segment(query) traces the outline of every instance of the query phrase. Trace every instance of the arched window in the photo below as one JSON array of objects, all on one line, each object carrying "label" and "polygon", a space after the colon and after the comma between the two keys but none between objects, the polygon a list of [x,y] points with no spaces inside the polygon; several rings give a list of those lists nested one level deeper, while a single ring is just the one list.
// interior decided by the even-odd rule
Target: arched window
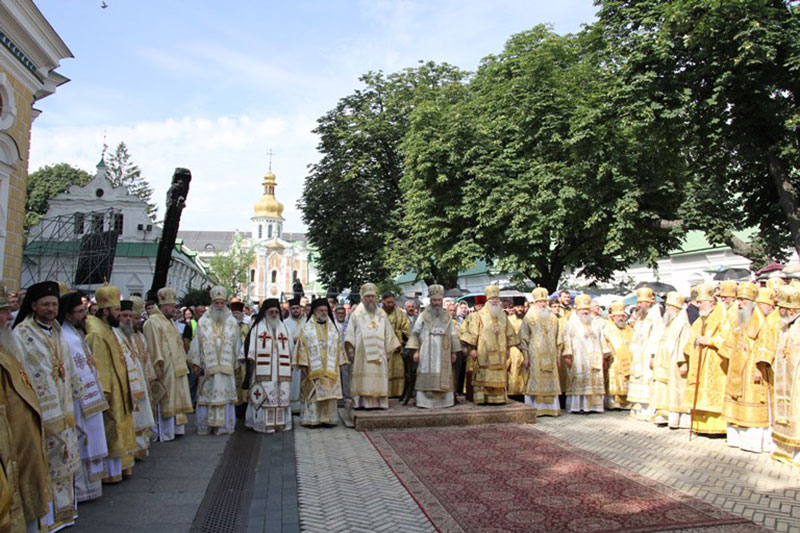
[{"label": "arched window", "polygon": [[267,238],[272,238],[272,224],[269,224],[267,228],[268,232],[268,234]]},{"label": "arched window", "polygon": [[271,276],[271,282],[274,283],[277,281],[277,270],[273,270]]},{"label": "arched window", "polygon": [[258,239],[260,239],[262,238],[262,234],[263,228],[261,224],[260,225],[259,223],[257,232],[258,234]]}]

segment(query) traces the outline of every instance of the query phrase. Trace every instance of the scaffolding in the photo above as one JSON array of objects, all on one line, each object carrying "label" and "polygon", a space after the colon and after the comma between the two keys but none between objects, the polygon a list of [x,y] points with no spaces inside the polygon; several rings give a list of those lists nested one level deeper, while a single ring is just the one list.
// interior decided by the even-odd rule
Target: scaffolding
[{"label": "scaffolding", "polygon": [[44,218],[29,230],[26,247],[23,254],[23,264],[22,281],[24,287],[44,280],[61,281],[72,287],[91,290],[93,285],[97,285],[110,280],[119,236],[122,232],[122,212],[113,208],[103,210],[59,215]]}]

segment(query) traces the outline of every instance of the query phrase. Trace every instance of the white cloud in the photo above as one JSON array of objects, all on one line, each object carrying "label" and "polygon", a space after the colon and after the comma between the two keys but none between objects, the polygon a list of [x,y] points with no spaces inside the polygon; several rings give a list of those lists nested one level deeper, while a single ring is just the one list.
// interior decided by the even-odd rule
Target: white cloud
[{"label": "white cloud", "polygon": [[[307,162],[316,160],[316,138],[310,132],[314,125],[314,117],[298,115],[283,117],[224,116],[214,119],[194,117],[171,118],[161,121],[148,121],[106,128],[110,152],[121,140],[127,144],[133,160],[142,170],[155,190],[154,196],[162,214],[165,195],[176,167],[190,168],[193,176],[186,208],[182,214],[182,229],[211,230],[232,229],[249,230],[253,205],[262,195],[261,181],[268,168],[268,149],[275,151],[273,169],[278,178],[277,197],[285,205],[286,231],[303,231],[300,215],[295,205],[301,193]],[[99,158],[105,128],[89,126],[85,127],[35,127],[32,134],[31,171],[44,165],[66,162],[92,172]]]}]

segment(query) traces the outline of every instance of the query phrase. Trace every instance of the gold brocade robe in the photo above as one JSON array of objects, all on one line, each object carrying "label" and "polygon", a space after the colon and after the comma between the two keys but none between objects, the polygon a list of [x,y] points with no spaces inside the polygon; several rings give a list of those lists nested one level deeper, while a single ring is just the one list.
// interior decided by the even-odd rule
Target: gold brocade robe
[{"label": "gold brocade robe", "polygon": [[109,408],[103,412],[103,417],[109,458],[122,457],[122,469],[131,468],[134,462],[133,455],[137,449],[133,418],[133,401],[128,376],[128,368],[122,349],[111,327],[95,316],[88,316],[86,320],[86,342],[90,349],[96,365],[101,386]]},{"label": "gold brocade robe", "polygon": [[[524,353],[516,346],[510,348],[510,356],[507,364],[508,378],[508,395],[520,395],[525,394],[527,381],[527,372],[523,369],[522,364],[524,360]],[[508,319],[516,335],[519,336],[524,317],[519,319],[515,314],[511,314]]]},{"label": "gold brocade robe", "polygon": [[188,372],[186,355],[182,339],[175,324],[156,308],[144,324],[143,330],[155,370],[159,376],[158,380],[166,392],[159,402],[161,409],[161,416],[166,419],[176,416],[176,426],[185,423],[185,414],[193,412],[187,376]]},{"label": "gold brocade robe", "polygon": [[0,500],[5,496],[8,506],[8,518],[13,532],[25,531],[25,523],[46,515],[51,497],[51,491],[47,457],[44,448],[44,429],[38,399],[28,375],[15,356],[0,347],[0,463],[0,472],[5,478],[6,484],[0,493]]},{"label": "gold brocade robe", "polygon": [[400,343],[385,314],[382,310],[378,310],[374,313],[369,313],[361,302],[351,314],[345,334],[345,344],[352,346],[355,352],[351,367],[351,379],[350,388],[351,396],[356,397],[384,398],[388,396],[389,371],[388,358],[400,348]]},{"label": "gold brocade robe", "polygon": [[391,313],[385,313],[390,324],[401,346],[390,356],[389,367],[389,397],[401,397],[404,386],[404,377],[405,371],[402,356],[402,348],[405,344],[410,336],[410,321],[405,313],[396,307]]},{"label": "gold brocade robe", "polygon": [[680,376],[679,364],[685,361],[684,349],[691,334],[691,327],[685,310],[681,310],[671,322],[665,325],[657,345],[657,349],[653,363],[653,377],[650,406],[662,414],[669,412],[684,412],[684,399],[686,392],[686,378]]},{"label": "gold brocade robe", "polygon": [[22,351],[20,360],[36,392],[41,412],[45,435],[45,451],[48,462],[51,494],[55,511],[54,522],[65,522],[73,519],[75,502],[74,475],[80,468],[80,454],[75,427],[74,412],[74,400],[80,398],[84,393],[83,385],[79,375],[75,370],[69,347],[61,332],[61,326],[53,321],[50,333],[42,329],[31,315],[24,320],[14,328],[13,333]]},{"label": "gold brocade robe", "polygon": [[800,443],[800,320],[794,320],[790,325],[782,327],[776,353],[774,359],[775,399],[775,405],[773,431],[773,438],[776,444],[776,450],[773,454],[776,458],[790,462],[796,466],[800,466],[795,459]]},{"label": "gold brocade robe", "polygon": [[[696,395],[695,430],[702,433],[725,433],[725,423],[721,416],[724,402],[724,392],[728,363],[718,352],[718,347],[721,346],[720,330],[726,318],[726,312],[722,304],[718,303],[706,319],[701,316],[692,324],[691,333],[684,350],[688,365],[688,371],[684,401],[683,412],[690,412],[695,406]],[[700,336],[706,336],[712,344],[704,347],[697,345],[695,341]]]},{"label": "gold brocade robe", "polygon": [[519,344],[519,338],[504,313],[497,318],[491,315],[490,309],[488,305],[482,308],[470,321],[465,321],[466,327],[460,335],[460,340],[468,345],[476,348],[478,356],[474,369],[473,382],[473,396],[475,404],[490,403],[506,403],[507,399],[506,387],[507,383],[507,355],[509,348]]},{"label": "gold brocade robe", "polygon": [[[751,319],[745,328],[737,328],[731,331],[729,340],[724,347],[720,349],[720,354],[727,357],[729,364],[726,383],[723,413],[728,422],[743,427],[756,427],[765,428],[770,426],[768,398],[769,394],[767,376],[762,376],[760,383],[756,384],[755,379],[757,353],[754,349],[759,334],[765,326],[766,318],[756,304]],[[728,345],[733,345],[732,351]]]},{"label": "gold brocade robe", "polygon": [[632,363],[632,355],[630,351],[630,345],[633,335],[633,329],[627,322],[623,328],[619,328],[610,318],[604,325],[603,332],[611,351],[612,358],[607,370],[607,379],[606,394],[616,396],[618,402],[624,402],[627,395]]},{"label": "gold brocade robe", "polygon": [[781,319],[779,311],[776,307],[774,310],[765,317],[765,321],[758,333],[752,348],[754,360],[756,364],[761,363],[762,368],[767,369],[763,378],[767,380],[768,390],[768,396],[770,399],[770,408],[773,414],[775,410],[774,375],[774,358],[777,350],[781,329]]},{"label": "gold brocade robe", "polygon": [[560,327],[560,320],[548,310],[544,318],[537,314],[538,307],[534,306],[529,309],[522,322],[519,333],[520,348],[528,359],[529,363],[525,394],[534,397],[534,401],[541,403],[552,403],[562,392],[560,385],[558,369],[558,360],[560,356],[563,344],[563,332]]}]

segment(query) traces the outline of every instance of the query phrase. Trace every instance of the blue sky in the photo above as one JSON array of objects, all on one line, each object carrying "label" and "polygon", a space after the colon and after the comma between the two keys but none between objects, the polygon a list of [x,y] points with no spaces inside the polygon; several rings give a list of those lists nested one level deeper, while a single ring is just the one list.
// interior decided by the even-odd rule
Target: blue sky
[{"label": "blue sky", "polygon": [[311,132],[318,118],[358,86],[358,76],[370,70],[394,71],[417,64],[417,60],[436,60],[474,71],[483,56],[501,51],[508,36],[545,22],[560,33],[573,32],[592,20],[596,11],[590,0],[544,0],[312,1],[279,2],[188,0],[106,0],[108,7],[101,10],[100,0],[37,0],[37,5],[76,57],[63,61],[59,71],[72,80],[35,106],[43,112],[33,124],[30,170],[64,161],[91,171],[99,158],[104,132],[111,147],[123,140],[155,189],[160,208],[174,167],[183,166],[192,169],[193,179],[181,226],[187,230],[249,230],[252,207],[262,193],[260,182],[268,166],[268,149],[274,150],[273,168],[278,180],[277,197],[285,206],[285,231],[304,231],[297,203],[308,165],[318,160],[317,139]]}]

